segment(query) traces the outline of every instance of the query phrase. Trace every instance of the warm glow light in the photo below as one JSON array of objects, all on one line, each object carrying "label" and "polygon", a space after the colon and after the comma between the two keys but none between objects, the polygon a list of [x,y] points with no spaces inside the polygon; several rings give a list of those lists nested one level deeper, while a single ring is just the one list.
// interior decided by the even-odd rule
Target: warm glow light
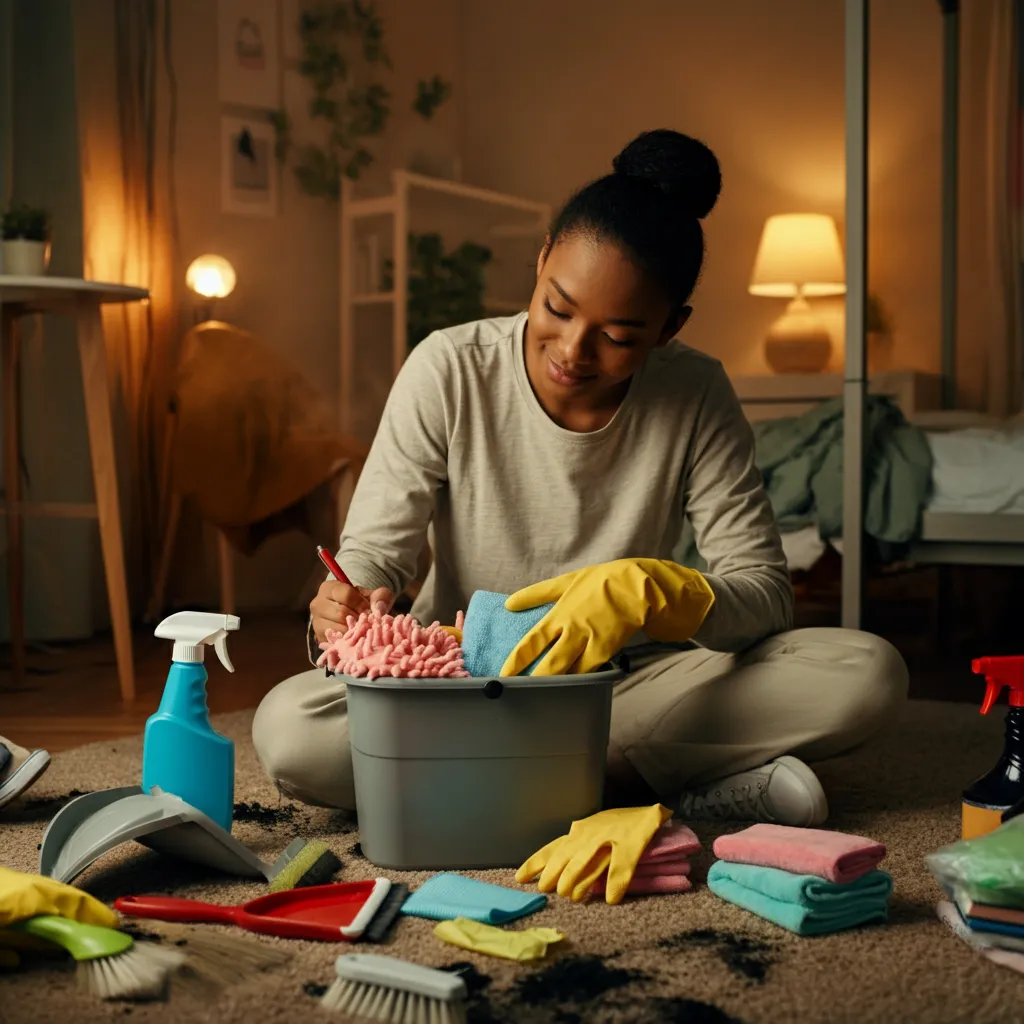
[{"label": "warm glow light", "polygon": [[770,297],[823,296],[844,294],[846,289],[843,255],[836,226],[832,217],[821,214],[780,214],[768,218],[761,237],[749,290],[751,294]]},{"label": "warm glow light", "polygon": [[232,292],[236,283],[236,274],[231,264],[225,258],[212,254],[198,256],[189,266],[186,273],[186,283],[188,287],[202,297],[214,299],[223,298]]}]

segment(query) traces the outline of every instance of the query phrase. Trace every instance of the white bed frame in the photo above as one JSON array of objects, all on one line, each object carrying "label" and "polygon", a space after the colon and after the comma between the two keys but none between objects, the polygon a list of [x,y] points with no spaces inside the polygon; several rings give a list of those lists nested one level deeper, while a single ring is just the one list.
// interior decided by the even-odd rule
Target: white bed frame
[{"label": "white bed frame", "polygon": [[[865,413],[866,379],[868,86],[869,68],[869,0],[845,0],[846,184],[846,257],[847,271],[845,364],[843,391],[845,425],[844,436],[844,518],[842,574],[842,625],[851,628],[862,627],[864,584]],[[943,19],[944,56],[943,61],[942,308],[942,357],[943,403],[949,415],[932,415],[929,423],[918,423],[930,429],[946,429],[968,425],[963,415],[951,411],[955,403],[959,67],[959,0],[938,0]],[[911,548],[910,559],[923,564],[1024,565],[1024,515],[924,513],[920,539]],[[975,425],[980,419],[968,417]]]}]

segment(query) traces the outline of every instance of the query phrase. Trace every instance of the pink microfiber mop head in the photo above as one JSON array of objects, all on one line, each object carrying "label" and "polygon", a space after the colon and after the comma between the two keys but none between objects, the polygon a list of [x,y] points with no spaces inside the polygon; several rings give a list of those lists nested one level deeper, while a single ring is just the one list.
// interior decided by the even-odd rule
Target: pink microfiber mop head
[{"label": "pink microfiber mop head", "polygon": [[[385,676],[414,678],[427,677],[461,678],[469,675],[464,666],[462,651],[459,641],[436,622],[424,628],[410,615],[392,615],[373,612],[349,617],[347,632],[327,630],[326,640],[319,645],[322,651],[317,663],[335,673],[372,679]],[[457,615],[456,628],[462,630],[463,616],[461,612]]]}]

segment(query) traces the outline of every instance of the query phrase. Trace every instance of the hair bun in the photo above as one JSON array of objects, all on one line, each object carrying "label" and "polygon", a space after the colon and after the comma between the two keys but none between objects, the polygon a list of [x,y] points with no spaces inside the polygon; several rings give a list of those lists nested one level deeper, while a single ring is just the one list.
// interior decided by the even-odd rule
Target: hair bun
[{"label": "hair bun", "polygon": [[719,163],[712,150],[699,140],[669,129],[658,129],[642,133],[630,142],[612,161],[615,174],[647,180],[659,188],[684,210],[699,219],[706,217],[714,207],[720,193],[722,183]]}]

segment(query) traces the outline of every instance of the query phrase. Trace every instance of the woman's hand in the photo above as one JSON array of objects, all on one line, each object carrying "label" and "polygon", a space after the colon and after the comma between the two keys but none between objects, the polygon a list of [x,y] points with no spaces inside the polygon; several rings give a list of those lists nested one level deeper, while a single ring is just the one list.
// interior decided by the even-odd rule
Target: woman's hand
[{"label": "woman's hand", "polygon": [[325,642],[327,630],[346,631],[348,618],[379,607],[382,612],[390,611],[396,597],[386,588],[371,589],[351,586],[332,579],[323,581],[310,605],[312,626],[317,642]]}]

